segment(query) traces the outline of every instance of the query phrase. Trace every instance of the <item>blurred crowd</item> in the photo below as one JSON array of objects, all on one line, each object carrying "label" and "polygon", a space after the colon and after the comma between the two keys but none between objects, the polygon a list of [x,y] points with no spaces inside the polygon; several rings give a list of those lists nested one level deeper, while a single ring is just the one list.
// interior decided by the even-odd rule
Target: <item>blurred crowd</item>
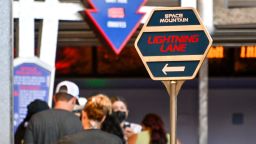
[{"label": "blurred crowd", "polygon": [[[159,115],[151,113],[146,114],[140,124],[132,123],[127,121],[129,114],[127,102],[122,97],[109,96],[102,94],[93,95],[87,99],[79,95],[79,87],[74,83],[70,81],[61,81],[56,88],[56,92],[53,97],[54,105],[53,103],[53,108],[49,108],[48,104],[41,100],[35,100],[27,106],[28,111],[26,117],[15,132],[15,144],[170,144],[169,135],[165,130],[163,121]],[[178,140],[176,144],[181,144]]]}]

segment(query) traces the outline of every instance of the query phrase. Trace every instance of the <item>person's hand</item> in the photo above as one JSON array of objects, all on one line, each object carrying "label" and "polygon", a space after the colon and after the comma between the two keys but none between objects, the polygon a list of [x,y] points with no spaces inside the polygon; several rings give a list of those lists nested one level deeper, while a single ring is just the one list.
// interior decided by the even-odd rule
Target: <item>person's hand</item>
[{"label": "person's hand", "polygon": [[125,137],[129,139],[129,137],[130,137],[135,134],[131,128],[130,127],[126,127],[124,130],[124,133]]}]

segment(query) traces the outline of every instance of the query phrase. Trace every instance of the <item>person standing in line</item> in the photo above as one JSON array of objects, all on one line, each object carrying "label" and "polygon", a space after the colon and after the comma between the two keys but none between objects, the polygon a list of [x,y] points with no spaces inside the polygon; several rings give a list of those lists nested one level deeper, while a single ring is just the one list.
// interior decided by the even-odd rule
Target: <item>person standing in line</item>
[{"label": "person standing in line", "polygon": [[110,99],[106,96],[101,94],[102,95],[97,95],[89,98],[82,112],[82,121],[84,129],[84,130],[78,133],[72,135],[66,136],[59,141],[58,144],[122,144],[122,142],[120,138],[113,134],[111,134],[101,130],[101,127],[103,122],[108,114],[111,114],[111,103]]},{"label": "person standing in line", "polygon": [[116,116],[112,113],[113,114],[108,114],[105,119],[103,123],[102,122],[101,130],[102,130],[109,133],[113,134],[117,136],[121,139],[123,144],[126,144],[126,140],[124,138],[124,134],[122,129],[120,125],[120,123]]},{"label": "person standing in line", "polygon": [[25,118],[22,123],[21,122],[17,129],[15,133],[15,144],[24,144],[24,137],[26,129],[28,125],[28,123],[32,116],[37,113],[45,110],[49,109],[48,103],[44,101],[39,99],[36,99],[30,103],[27,107],[27,114]]},{"label": "person standing in line", "polygon": [[124,135],[124,139],[127,141],[131,136],[140,132],[142,128],[139,124],[133,123],[131,123],[125,120],[129,117],[128,116],[129,113],[127,104],[123,98],[119,97],[111,97],[112,106],[113,114],[114,115],[118,118],[120,125],[123,130]]},{"label": "person standing in line", "polygon": [[63,137],[70,134],[76,133],[82,130],[82,126],[81,122],[78,117],[73,114],[72,111],[79,97],[79,90],[78,86],[74,83],[69,81],[63,81],[58,84],[56,89],[56,93],[53,98],[54,102],[55,102],[54,109],[50,109],[42,112],[40,112],[34,115],[29,122],[28,126],[25,133],[25,137],[24,140],[25,144],[53,144],[57,143],[58,140]]},{"label": "person standing in line", "polygon": [[[170,144],[170,135],[167,133],[166,132],[164,128],[164,123],[160,116],[157,116],[159,115],[152,113],[148,113],[150,114],[145,115],[142,121],[142,123],[143,131],[130,137],[128,144]],[[181,144],[179,140],[177,140],[177,144]]]}]

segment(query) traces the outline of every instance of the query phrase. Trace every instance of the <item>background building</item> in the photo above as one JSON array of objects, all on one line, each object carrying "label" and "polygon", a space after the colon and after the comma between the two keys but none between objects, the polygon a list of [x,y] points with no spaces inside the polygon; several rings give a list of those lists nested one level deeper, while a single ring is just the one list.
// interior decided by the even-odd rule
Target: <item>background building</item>
[{"label": "background building", "polygon": [[[213,46],[208,56],[209,58],[209,144],[254,144],[256,139],[253,134],[256,132],[255,120],[256,121],[255,105],[256,97],[255,98],[256,89],[256,1],[252,0],[214,0],[214,23],[215,29],[212,35],[214,41]],[[133,45],[136,38],[142,25],[138,29],[118,56],[113,50],[104,42],[93,25],[90,24],[88,19],[85,15],[85,20],[72,22],[68,21],[61,21],[59,25],[57,57],[56,60],[56,82],[65,79],[69,79],[77,82],[82,90],[81,95],[87,97],[97,93],[105,93],[111,96],[121,96],[128,100],[130,112],[130,121],[139,123],[144,115],[149,112],[154,112],[159,114],[163,117],[166,124],[166,129],[169,129],[169,97],[162,83],[151,81]],[[198,77],[194,80],[190,81],[186,81],[178,97],[178,136],[183,144],[198,144]],[[180,6],[180,1],[176,0],[148,0],[145,6],[168,6],[175,7]],[[37,47],[40,30],[41,20],[36,20],[35,29],[36,40],[35,44]],[[19,21],[15,19],[15,32],[18,33],[17,25]],[[79,3],[81,1],[75,0],[64,0],[66,1]],[[85,8],[90,8],[88,3],[84,2]],[[39,49],[34,52],[39,56]]]}]

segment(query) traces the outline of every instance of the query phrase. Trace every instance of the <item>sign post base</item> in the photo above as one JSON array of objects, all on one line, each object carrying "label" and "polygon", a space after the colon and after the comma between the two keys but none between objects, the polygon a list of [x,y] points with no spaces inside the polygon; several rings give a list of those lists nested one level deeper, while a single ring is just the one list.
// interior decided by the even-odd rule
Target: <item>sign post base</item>
[{"label": "sign post base", "polygon": [[173,144],[177,144],[176,133],[177,116],[177,96],[184,82],[185,81],[162,81],[165,86],[170,97],[170,134],[170,143]]}]

